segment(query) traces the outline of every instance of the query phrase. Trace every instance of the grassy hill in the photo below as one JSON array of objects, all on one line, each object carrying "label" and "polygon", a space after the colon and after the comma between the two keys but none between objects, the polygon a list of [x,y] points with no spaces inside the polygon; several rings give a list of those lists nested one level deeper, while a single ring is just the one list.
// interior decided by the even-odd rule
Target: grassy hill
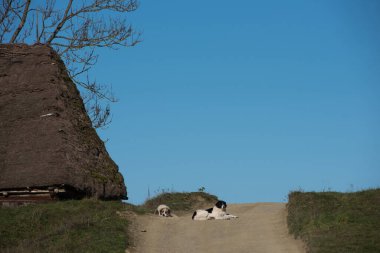
[{"label": "grassy hill", "polygon": [[66,201],[32,205],[14,208],[0,208],[0,252],[124,252],[128,244],[127,231],[128,221],[120,217],[116,212],[125,210],[129,207],[117,201],[102,201],[87,199],[84,200]]},{"label": "grassy hill", "polygon": [[55,202],[25,206],[14,208],[0,207],[0,252],[42,252],[78,252],[82,253],[89,252],[124,252],[131,243],[128,234],[128,215],[123,215],[131,211],[137,214],[152,213],[159,204],[164,203],[168,205],[177,212],[193,210],[201,206],[213,205],[216,201],[217,197],[203,192],[183,193],[172,192],[174,193],[162,193],[147,201],[142,206],[135,206],[117,201],[104,201],[89,199]]},{"label": "grassy hill", "polygon": [[298,191],[289,193],[288,212],[288,223],[289,231],[297,237],[302,238],[306,243],[308,247],[308,252],[312,253],[321,252],[326,253],[357,252],[363,253],[380,252],[380,189],[373,189],[357,192],[348,193],[328,192],[300,192]]},{"label": "grassy hill", "polygon": [[192,211],[200,208],[211,207],[217,202],[218,198],[205,192],[164,192],[146,201],[142,206],[145,209],[150,212],[154,212],[158,205],[163,204],[169,205],[171,209],[177,213]]}]

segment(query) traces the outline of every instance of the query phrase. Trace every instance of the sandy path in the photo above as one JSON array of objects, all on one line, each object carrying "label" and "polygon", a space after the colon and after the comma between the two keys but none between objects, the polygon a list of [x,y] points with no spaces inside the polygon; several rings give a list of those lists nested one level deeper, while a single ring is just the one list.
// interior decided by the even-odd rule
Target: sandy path
[{"label": "sandy path", "polygon": [[210,253],[214,252],[221,253],[225,252],[248,253],[285,253],[287,252],[292,253],[305,252],[302,242],[294,239],[288,234],[286,224],[286,213],[285,204],[281,203],[259,203],[255,204],[232,204],[228,206],[228,212],[240,217],[238,219],[228,220],[193,221],[190,214],[184,216],[172,218],[164,218],[150,215],[146,216],[138,216],[136,219],[136,230],[138,234],[136,241],[136,247],[130,250],[130,252],[148,253]]}]

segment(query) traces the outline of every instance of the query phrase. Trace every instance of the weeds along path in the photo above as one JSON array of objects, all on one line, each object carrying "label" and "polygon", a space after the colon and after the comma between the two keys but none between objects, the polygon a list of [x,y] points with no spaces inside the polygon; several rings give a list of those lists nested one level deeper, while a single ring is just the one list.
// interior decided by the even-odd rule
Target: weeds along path
[{"label": "weeds along path", "polygon": [[177,217],[171,218],[164,218],[152,215],[138,216],[135,223],[136,245],[129,252],[150,253],[214,253],[232,252],[241,253],[284,253],[288,252],[291,253],[306,252],[301,241],[293,239],[288,233],[286,222],[286,208],[284,203],[258,203],[256,204],[232,204],[228,206],[228,212],[240,217],[238,219],[226,220],[194,221],[191,218],[191,213]]}]

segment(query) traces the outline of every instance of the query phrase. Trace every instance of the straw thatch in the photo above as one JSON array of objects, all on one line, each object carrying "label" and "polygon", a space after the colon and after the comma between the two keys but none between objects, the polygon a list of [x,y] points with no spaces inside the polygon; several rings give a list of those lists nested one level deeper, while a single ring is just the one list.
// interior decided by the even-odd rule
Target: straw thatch
[{"label": "straw thatch", "polygon": [[82,100],[76,87],[67,74],[66,68],[57,54],[49,47],[42,45],[27,46],[23,45],[12,45],[2,44],[0,48],[0,191],[5,190],[36,187],[62,186],[73,189],[81,196],[94,196],[98,198],[110,198],[115,199],[126,198],[126,190],[123,177],[118,171],[118,167],[109,156],[104,145],[91,125],[91,121],[86,113]]}]

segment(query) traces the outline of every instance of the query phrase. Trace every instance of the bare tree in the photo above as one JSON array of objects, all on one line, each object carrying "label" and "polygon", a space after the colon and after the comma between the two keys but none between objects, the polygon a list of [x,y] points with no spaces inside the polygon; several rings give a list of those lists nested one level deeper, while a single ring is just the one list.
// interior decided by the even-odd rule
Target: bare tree
[{"label": "bare tree", "polygon": [[[52,46],[64,61],[72,79],[76,84],[84,88],[82,96],[86,106],[87,111],[91,118],[95,128],[103,127],[110,123],[110,109],[109,102],[115,102],[116,100],[109,85],[100,84],[88,78],[88,72],[98,59],[95,49],[104,47],[114,49],[133,46],[140,42],[140,34],[135,31],[132,26],[128,24],[125,17],[126,13],[135,11],[138,7],[138,0],[83,0],[79,1],[69,0],[63,1],[47,0],[43,1],[37,0],[2,0],[0,7],[0,43],[25,43],[29,44],[40,43]],[[105,106],[103,101],[107,102]]]}]

